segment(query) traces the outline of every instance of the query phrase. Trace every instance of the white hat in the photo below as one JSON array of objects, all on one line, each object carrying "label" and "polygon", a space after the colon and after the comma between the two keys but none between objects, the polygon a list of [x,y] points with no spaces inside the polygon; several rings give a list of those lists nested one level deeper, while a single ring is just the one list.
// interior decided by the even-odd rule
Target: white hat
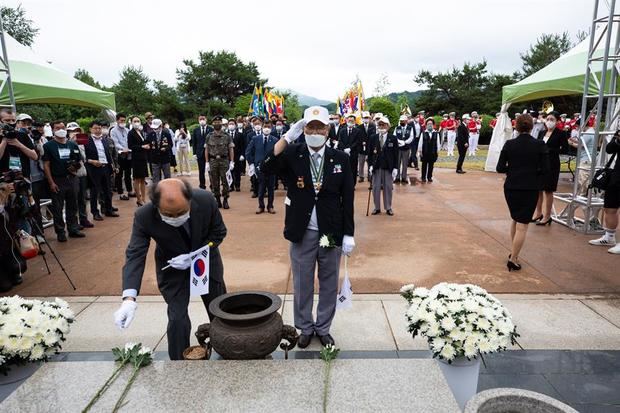
[{"label": "white hat", "polygon": [[71,122],[67,124],[66,128],[69,132],[70,131],[78,129],[81,129],[78,123],[74,122]]},{"label": "white hat", "polygon": [[478,112],[476,111],[472,111],[471,114],[471,116],[477,116],[478,114]]},{"label": "white hat", "polygon": [[355,118],[356,117],[355,113],[349,112],[351,113],[346,114],[345,118],[346,116],[346,118],[353,117]]},{"label": "white hat", "polygon": [[381,119],[383,116],[383,114],[381,113],[377,113],[374,115],[374,119],[377,120]]},{"label": "white hat", "polygon": [[370,113],[371,112],[366,111],[362,112],[362,118],[370,117]]},{"label": "white hat", "polygon": [[32,117],[29,115],[24,113],[17,115],[16,121],[31,120],[32,122]]},{"label": "white hat", "polygon": [[161,127],[162,125],[162,121],[159,119],[153,119],[151,123],[151,128],[153,129],[157,129]]},{"label": "white hat", "polygon": [[470,119],[470,115],[468,114],[463,114],[462,117],[462,119]]},{"label": "white hat", "polygon": [[379,122],[384,123],[388,125],[390,125],[390,121],[389,120],[386,116],[382,116],[378,121]]},{"label": "white hat", "polygon": [[404,121],[408,120],[408,116],[403,114],[403,115],[400,116],[399,120],[401,121],[406,120]]},{"label": "white hat", "polygon": [[312,121],[317,120],[325,125],[329,125],[329,114],[327,109],[321,106],[312,106],[307,108],[304,112],[304,118],[306,125]]}]

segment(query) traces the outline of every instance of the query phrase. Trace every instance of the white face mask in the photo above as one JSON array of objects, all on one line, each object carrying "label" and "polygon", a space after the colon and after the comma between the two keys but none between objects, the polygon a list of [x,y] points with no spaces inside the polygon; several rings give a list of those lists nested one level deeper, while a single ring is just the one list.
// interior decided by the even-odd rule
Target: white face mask
[{"label": "white face mask", "polygon": [[307,145],[313,148],[317,148],[322,147],[325,143],[326,139],[326,135],[313,134],[311,135],[305,135],[305,138]]},{"label": "white face mask", "polygon": [[264,135],[270,135],[271,133],[271,129],[269,128],[263,128],[262,131]]},{"label": "white face mask", "polygon": [[180,216],[176,217],[170,217],[163,215],[160,211],[160,216],[163,222],[174,227],[179,227],[186,223],[190,217],[190,213],[189,211],[184,214]]},{"label": "white face mask", "polygon": [[255,131],[260,133],[262,129],[262,126],[259,124],[258,124],[254,126],[254,129]]},{"label": "white face mask", "polygon": [[57,137],[61,139],[62,139],[66,138],[67,134],[67,131],[64,129],[60,129],[56,131],[55,130],[54,135]]},{"label": "white face mask", "polygon": [[228,128],[229,131],[234,131],[235,129],[235,125],[229,125]]},{"label": "white face mask", "polygon": [[109,129],[107,128],[103,128],[102,131],[103,134],[107,135],[109,131]]},{"label": "white face mask", "polygon": [[353,127],[355,126],[355,122],[354,121],[351,121],[347,122],[347,124],[349,127]]},{"label": "white face mask", "polygon": [[199,122],[200,126],[206,126],[206,120],[200,120]]},{"label": "white face mask", "polygon": [[243,130],[243,123],[237,123],[237,128],[241,130],[242,128]]},{"label": "white face mask", "polygon": [[283,126],[281,125],[276,125],[276,131],[280,132],[281,131],[283,130]]},{"label": "white face mask", "polygon": [[546,121],[545,124],[547,128],[547,129],[551,129],[555,128],[556,124],[556,122],[554,121],[548,120],[550,121]]},{"label": "white face mask", "polygon": [[370,120],[370,119],[365,118],[362,120],[364,124],[369,124]]},{"label": "white face mask", "polygon": [[385,134],[387,133],[387,129],[380,128],[379,130],[378,128],[379,133],[384,135]]},{"label": "white face mask", "polygon": [[132,125],[133,128],[136,129],[140,129],[142,125],[141,124],[140,122],[133,122]]},{"label": "white face mask", "polygon": [[126,123],[118,123],[118,125],[120,128],[124,128],[126,127]]}]

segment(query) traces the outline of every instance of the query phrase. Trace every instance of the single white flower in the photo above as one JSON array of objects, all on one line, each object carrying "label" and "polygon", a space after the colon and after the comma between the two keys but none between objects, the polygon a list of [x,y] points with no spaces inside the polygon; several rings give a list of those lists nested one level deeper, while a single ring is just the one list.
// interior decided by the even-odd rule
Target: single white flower
[{"label": "single white flower", "polygon": [[415,297],[423,298],[428,297],[429,293],[429,290],[423,287],[417,287],[419,288],[415,288],[413,292]]},{"label": "single white flower", "polygon": [[414,284],[409,284],[402,286],[400,290],[400,293],[405,293],[413,291],[415,288]]},{"label": "single white flower", "polygon": [[450,331],[456,327],[456,324],[454,320],[450,317],[444,317],[441,321],[441,327],[445,330]]},{"label": "single white flower", "polygon": [[453,346],[451,345],[445,345],[442,349],[440,353],[441,357],[447,360],[453,360],[456,354],[456,352]]},{"label": "single white flower", "polygon": [[149,347],[143,346],[139,349],[138,353],[139,355],[150,354],[152,353],[151,349]]},{"label": "single white flower", "polygon": [[326,248],[330,246],[329,237],[328,239],[327,235],[323,235],[320,239],[319,244],[320,247]]},{"label": "single white flower", "polygon": [[45,357],[45,350],[43,346],[39,345],[35,345],[32,349],[32,350],[30,354],[30,359],[33,360],[39,360]]}]

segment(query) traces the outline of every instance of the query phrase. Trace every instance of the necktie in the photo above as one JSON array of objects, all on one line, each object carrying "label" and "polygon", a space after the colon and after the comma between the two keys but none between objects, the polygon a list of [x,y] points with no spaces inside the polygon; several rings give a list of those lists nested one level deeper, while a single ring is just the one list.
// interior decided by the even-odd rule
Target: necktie
[{"label": "necktie", "polygon": [[352,130],[350,126],[348,129],[348,135],[351,135],[351,130]]},{"label": "necktie", "polygon": [[202,134],[204,137],[205,133],[205,128],[203,125],[202,130]]},{"label": "necktie", "polygon": [[380,145],[382,149],[384,145],[384,136],[382,133],[380,136]]},{"label": "necktie", "polygon": [[319,167],[319,163],[320,157],[321,155],[317,152],[312,154],[312,157],[315,168],[318,169]]}]

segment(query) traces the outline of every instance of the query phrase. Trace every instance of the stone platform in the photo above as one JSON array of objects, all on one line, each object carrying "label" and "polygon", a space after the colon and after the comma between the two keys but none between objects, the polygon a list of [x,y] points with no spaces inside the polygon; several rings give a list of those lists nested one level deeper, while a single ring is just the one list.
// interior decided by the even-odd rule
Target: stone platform
[{"label": "stone platform", "polygon": [[[262,361],[158,361],[142,370],[126,398],[127,403],[121,410],[135,413],[220,411],[233,412],[323,412],[323,394],[326,364],[321,360],[267,360]],[[369,360],[334,360],[332,368],[327,409],[331,412],[459,412],[458,406],[436,362],[428,359]],[[114,362],[82,362],[64,363],[47,363],[0,405],[0,412],[14,413],[23,412],[79,412],[86,406],[92,396],[114,370]],[[92,412],[110,412],[130,375],[130,369],[126,367],[116,381],[93,408]]]}]

